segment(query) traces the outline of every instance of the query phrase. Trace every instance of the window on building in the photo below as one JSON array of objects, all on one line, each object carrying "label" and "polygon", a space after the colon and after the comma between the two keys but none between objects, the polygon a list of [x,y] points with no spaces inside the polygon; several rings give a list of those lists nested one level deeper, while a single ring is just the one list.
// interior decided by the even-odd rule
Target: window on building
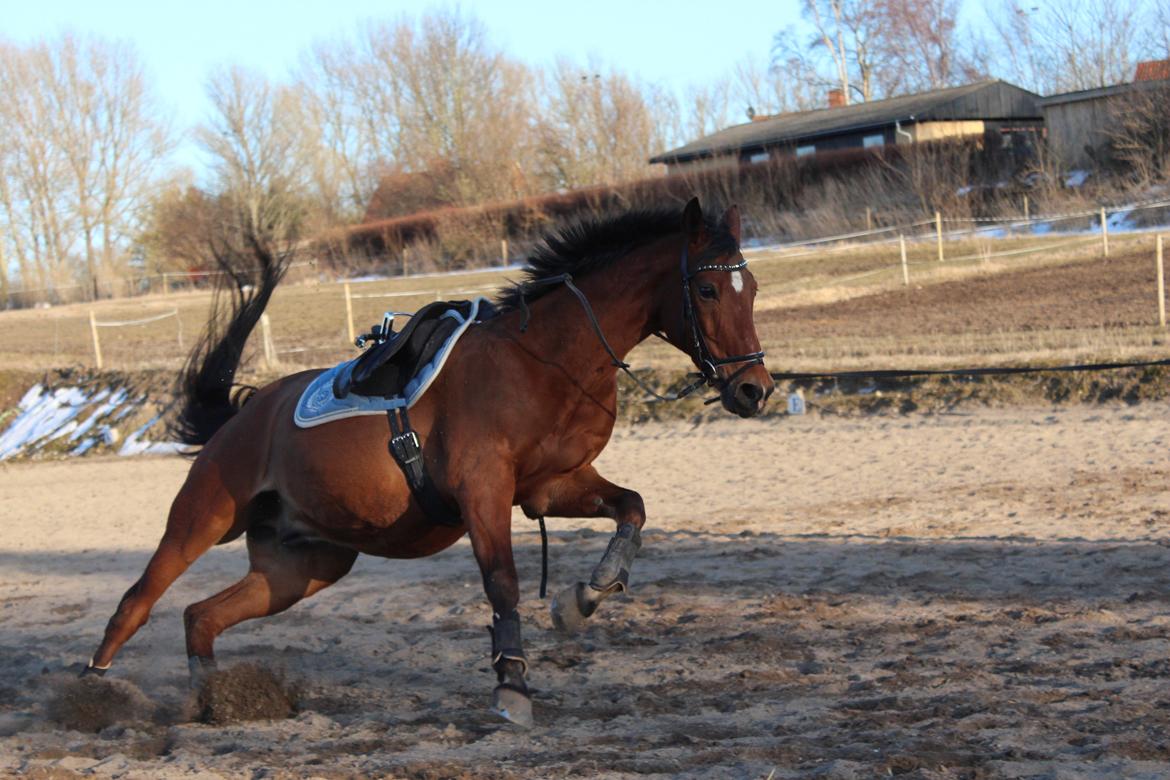
[{"label": "window on building", "polygon": [[881,147],[885,145],[885,139],[883,134],[875,134],[871,135],[863,136],[863,147],[866,149]]},{"label": "window on building", "polygon": [[759,151],[749,155],[748,160],[749,164],[755,164],[767,162],[769,158],[769,153],[766,151]]},{"label": "window on building", "polygon": [[803,146],[797,146],[795,151],[796,157],[800,158],[801,157],[811,156],[815,154],[816,149],[815,145],[807,145]]}]

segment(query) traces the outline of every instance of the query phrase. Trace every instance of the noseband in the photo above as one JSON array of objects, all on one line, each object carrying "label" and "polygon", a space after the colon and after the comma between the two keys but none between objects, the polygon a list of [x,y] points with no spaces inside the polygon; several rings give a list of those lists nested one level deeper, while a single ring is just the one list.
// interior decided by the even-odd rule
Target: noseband
[{"label": "noseband", "polygon": [[[721,271],[732,272],[747,268],[746,259],[735,265],[709,264],[696,267],[692,273],[689,268],[688,243],[685,239],[681,255],[681,266],[684,330],[689,330],[695,359],[700,369],[703,382],[720,391],[740,375],[753,366],[762,364],[765,354],[763,350],[747,354],[722,357],[714,357],[708,346],[694,309],[693,294],[691,282],[698,274],[707,271]],[[718,374],[719,366],[744,364],[725,379]]]}]

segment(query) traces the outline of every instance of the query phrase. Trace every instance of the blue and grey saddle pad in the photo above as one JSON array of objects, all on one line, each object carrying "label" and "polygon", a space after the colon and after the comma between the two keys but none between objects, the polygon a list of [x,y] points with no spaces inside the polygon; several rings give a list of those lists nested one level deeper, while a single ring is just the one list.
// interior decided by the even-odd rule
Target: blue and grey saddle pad
[{"label": "blue and grey saddle pad", "polygon": [[362,357],[344,362],[322,373],[312,381],[302,394],[295,408],[294,421],[298,427],[307,428],[354,416],[384,414],[392,409],[412,407],[425,392],[438,375],[455,345],[477,319],[482,305],[486,309],[492,305],[481,295],[470,302],[469,314],[465,315],[455,308],[443,312],[441,316],[456,319],[457,326],[426,362],[421,364],[404,386],[400,394],[390,397],[358,395],[352,391],[339,398],[335,394],[334,387],[349,387],[351,375]]}]

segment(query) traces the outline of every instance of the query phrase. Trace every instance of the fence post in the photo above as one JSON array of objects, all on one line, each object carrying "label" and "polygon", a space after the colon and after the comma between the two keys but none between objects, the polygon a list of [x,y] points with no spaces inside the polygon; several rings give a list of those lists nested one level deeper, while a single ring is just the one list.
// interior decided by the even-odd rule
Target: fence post
[{"label": "fence post", "polygon": [[1166,309],[1164,279],[1163,252],[1163,236],[1160,234],[1156,236],[1156,255],[1157,287],[1159,318],[1159,324],[1162,328],[1166,328]]},{"label": "fence post", "polygon": [[169,288],[169,274],[165,272],[162,275],[163,284],[162,287],[162,297],[167,297],[170,291]]},{"label": "fence post", "polygon": [[866,220],[866,230],[871,232],[872,228],[872,211],[870,206],[866,206],[865,210]]},{"label": "fence post", "polygon": [[97,370],[103,369],[103,363],[98,332],[95,315],[92,308],[89,313],[89,319],[91,327],[91,333]]},{"label": "fence post", "polygon": [[276,364],[276,355],[271,333],[270,319],[267,313],[263,313],[260,319],[264,356],[266,368],[272,369]]},{"label": "fence post", "polygon": [[1103,206],[1100,210],[1100,221],[1102,233],[1102,246],[1104,259],[1109,257],[1109,251],[1108,232],[1106,215],[1106,211]]},{"label": "fence post", "polygon": [[1023,203],[1024,217],[1025,221],[1030,221],[1030,208],[1029,199],[1026,193],[1023,197]]},{"label": "fence post", "polygon": [[350,282],[345,282],[343,286],[344,288],[345,306],[346,310],[348,337],[351,344],[355,342],[356,336],[353,315]]},{"label": "fence post", "polygon": [[508,241],[506,237],[501,240],[501,266],[508,266],[508,259],[509,255],[508,248]]},{"label": "fence post", "polygon": [[909,281],[907,255],[906,244],[905,245],[904,235],[899,234],[899,241],[901,257],[901,264],[904,286],[909,286]]},{"label": "fence post", "polygon": [[944,262],[943,237],[941,212],[936,211],[935,216],[937,246],[938,262]]},{"label": "fence post", "polygon": [[409,248],[404,246],[402,252],[402,276],[407,277],[409,274]]}]

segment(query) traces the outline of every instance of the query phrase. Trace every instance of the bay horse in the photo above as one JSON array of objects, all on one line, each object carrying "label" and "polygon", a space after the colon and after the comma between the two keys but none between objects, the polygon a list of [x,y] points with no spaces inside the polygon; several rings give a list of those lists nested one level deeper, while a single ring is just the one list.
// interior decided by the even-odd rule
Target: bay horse
[{"label": "bay horse", "polygon": [[[588,584],[580,582],[556,595],[551,608],[558,628],[578,629],[603,599],[625,589],[646,516],[641,495],[604,479],[591,464],[608,442],[615,422],[618,362],[637,344],[655,333],[689,356],[718,393],[724,408],[744,418],[760,413],[773,388],[751,317],[757,285],[740,252],[740,216],[733,206],[717,220],[704,216],[695,198],[682,210],[655,210],[578,223],[549,237],[529,260],[523,281],[499,294],[500,315],[474,326],[455,346],[442,372],[410,411],[430,478],[463,521],[457,528],[435,523],[424,513],[387,449],[391,430],[382,416],[353,417],[306,429],[294,425],[294,405],[319,370],[285,376],[243,399],[230,391],[246,340],[281,276],[273,259],[252,242],[264,271],[258,290],[237,292],[223,336],[215,336],[214,314],[202,346],[193,352],[180,387],[183,405],[176,428],[185,444],[201,447],[171,508],[163,537],[139,580],[126,592],[83,674],[105,674],[121,646],[147,621],[152,607],[170,585],[207,549],[245,535],[251,570],[233,586],[184,610],[186,645],[193,686],[214,669],[214,641],[222,631],[245,620],[277,614],[345,577],[359,553],[391,558],[432,556],[468,534],[493,616],[491,660],[498,677],[491,704],[499,715],[524,726],[532,721],[518,611],[519,590],[511,543],[511,510],[518,505],[530,517],[607,517],[617,522],[616,532]],[[568,273],[577,284],[548,283]]]}]

